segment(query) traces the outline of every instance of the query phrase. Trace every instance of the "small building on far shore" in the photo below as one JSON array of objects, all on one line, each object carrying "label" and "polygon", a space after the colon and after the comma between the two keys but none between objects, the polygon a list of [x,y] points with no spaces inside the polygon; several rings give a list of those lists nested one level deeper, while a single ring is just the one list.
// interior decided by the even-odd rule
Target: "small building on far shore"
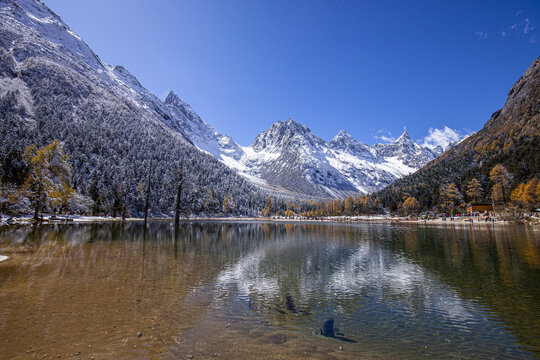
[{"label": "small building on far shore", "polygon": [[472,204],[468,204],[467,207],[466,211],[470,214],[474,212],[494,211],[492,204],[486,203],[470,203]]}]

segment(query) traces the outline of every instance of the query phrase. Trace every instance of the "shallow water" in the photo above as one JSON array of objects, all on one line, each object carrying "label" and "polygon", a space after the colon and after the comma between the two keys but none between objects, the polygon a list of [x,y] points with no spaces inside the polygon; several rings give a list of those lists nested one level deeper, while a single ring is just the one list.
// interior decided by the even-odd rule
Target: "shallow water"
[{"label": "shallow water", "polygon": [[[54,358],[63,357],[107,359],[204,358],[370,358],[409,359],[413,358],[532,359],[540,355],[540,232],[530,227],[449,225],[445,226],[373,224],[352,225],[201,222],[183,223],[176,233],[170,223],[156,222],[146,228],[141,224],[101,224],[45,226],[0,229],[0,253],[10,258],[0,263],[0,359]],[[334,319],[334,337],[322,337],[320,328],[327,319]]]}]

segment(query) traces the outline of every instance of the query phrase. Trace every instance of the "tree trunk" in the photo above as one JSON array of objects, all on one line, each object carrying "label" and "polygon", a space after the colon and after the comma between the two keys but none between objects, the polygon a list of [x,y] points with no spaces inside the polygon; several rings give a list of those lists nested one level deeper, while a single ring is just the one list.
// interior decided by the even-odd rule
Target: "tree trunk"
[{"label": "tree trunk", "polygon": [[150,200],[151,182],[153,166],[152,161],[150,163],[150,168],[148,174],[147,187],[146,196],[145,209],[144,222],[145,226],[146,226],[150,204]]},{"label": "tree trunk", "polygon": [[181,207],[181,197],[184,178],[183,169],[183,162],[181,162],[180,165],[178,184],[177,191],[176,199],[175,212],[175,228],[178,228],[179,224]]},{"label": "tree trunk", "polygon": [[127,194],[127,190],[125,194],[124,193],[124,198],[122,210],[122,221],[125,221],[126,215],[126,208]]},{"label": "tree trunk", "polygon": [[40,182],[38,186],[37,198],[34,216],[34,220],[39,221],[39,214],[41,202],[42,186]]}]

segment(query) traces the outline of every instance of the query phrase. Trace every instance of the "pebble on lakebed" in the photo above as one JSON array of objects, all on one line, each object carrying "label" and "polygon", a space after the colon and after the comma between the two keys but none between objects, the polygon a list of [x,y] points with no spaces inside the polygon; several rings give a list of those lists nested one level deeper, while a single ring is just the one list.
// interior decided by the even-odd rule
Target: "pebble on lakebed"
[{"label": "pebble on lakebed", "polygon": [[137,337],[142,337],[142,333],[139,331],[138,333],[137,331],[137,335],[136,333]]}]

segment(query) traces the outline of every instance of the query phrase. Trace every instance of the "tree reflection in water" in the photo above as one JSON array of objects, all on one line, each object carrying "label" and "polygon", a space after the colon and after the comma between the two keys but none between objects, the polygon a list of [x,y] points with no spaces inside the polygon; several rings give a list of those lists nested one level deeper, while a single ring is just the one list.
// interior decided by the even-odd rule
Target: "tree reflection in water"
[{"label": "tree reflection in water", "polygon": [[[356,225],[300,223],[212,222],[183,222],[176,229],[170,223],[156,222],[145,227],[135,223],[44,226],[0,229],[0,253],[10,255],[10,260],[0,264],[0,302],[5,305],[7,315],[0,319],[0,327],[10,330],[2,341],[7,356],[16,357],[29,340],[44,351],[70,348],[76,338],[81,343],[90,342],[105,355],[133,356],[135,340],[129,335],[140,330],[144,335],[147,354],[177,354],[200,343],[235,341],[214,330],[217,322],[239,321],[238,329],[246,348],[256,344],[245,334],[264,333],[260,341],[264,351],[277,352],[267,342],[298,338],[296,347],[339,339],[347,341],[350,354],[370,353],[397,358],[454,356],[479,357],[531,358],[540,350],[540,291],[537,285],[540,269],[540,246],[535,230],[525,227],[462,226],[454,224],[446,226],[372,224]],[[332,319],[332,331],[326,328]]]}]

